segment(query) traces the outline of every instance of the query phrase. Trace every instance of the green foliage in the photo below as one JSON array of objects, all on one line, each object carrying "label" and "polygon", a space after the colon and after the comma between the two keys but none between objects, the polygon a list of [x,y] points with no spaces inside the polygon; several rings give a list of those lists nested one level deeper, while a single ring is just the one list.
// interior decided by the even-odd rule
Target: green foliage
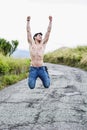
[{"label": "green foliage", "polygon": [[12,40],[11,43],[8,41],[2,38],[0,38],[0,52],[2,52],[2,54],[6,56],[7,55],[9,55],[10,56],[16,49],[19,43],[17,40]]},{"label": "green foliage", "polygon": [[10,42],[9,42],[4,39],[0,39],[0,51],[4,54],[2,55],[7,55],[10,51],[11,50],[11,46]]},{"label": "green foliage", "polygon": [[58,49],[52,52],[48,53],[44,56],[44,61],[47,62],[58,64],[62,64],[74,67],[84,68],[83,69],[87,70],[87,46],[79,46],[75,48],[64,48]]},{"label": "green foliage", "polygon": [[12,53],[13,55],[13,53],[16,49],[19,43],[16,39],[15,42],[13,39],[12,41],[11,49],[9,55],[9,57]]},{"label": "green foliage", "polygon": [[0,74],[4,74],[2,75],[7,74],[18,74],[28,71],[28,68],[30,63],[29,59],[16,59],[8,57],[9,56],[6,57],[0,54]]},{"label": "green foliage", "polygon": [[13,74],[9,75],[5,75],[1,77],[0,78],[0,89],[4,88],[6,86],[11,85],[18,82],[19,81],[25,78],[27,78],[28,74],[29,73],[22,73],[24,74],[15,75]]},{"label": "green foliage", "polygon": [[8,56],[3,56],[1,53],[0,55],[0,88],[3,88],[3,86],[6,86],[14,83],[20,81],[18,80],[23,80],[21,79],[26,78],[26,74],[27,75],[30,63],[30,60],[28,59],[15,59]]},{"label": "green foliage", "polygon": [[5,58],[1,53],[0,56],[0,75],[3,74],[7,73],[9,71],[9,67],[7,63],[7,59],[6,61]]},{"label": "green foliage", "polygon": [[80,62],[81,69],[82,68],[86,70],[87,70],[87,52],[85,53],[84,53]]}]

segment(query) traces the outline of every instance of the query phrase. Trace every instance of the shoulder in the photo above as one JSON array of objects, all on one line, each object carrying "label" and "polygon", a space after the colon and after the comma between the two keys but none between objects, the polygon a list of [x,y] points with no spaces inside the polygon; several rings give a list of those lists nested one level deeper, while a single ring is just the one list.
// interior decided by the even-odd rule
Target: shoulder
[{"label": "shoulder", "polygon": [[35,40],[34,42],[33,38],[29,45],[31,46],[35,44]]},{"label": "shoulder", "polygon": [[44,38],[42,41],[43,46],[44,45],[48,44],[47,43],[47,40],[46,42]]}]

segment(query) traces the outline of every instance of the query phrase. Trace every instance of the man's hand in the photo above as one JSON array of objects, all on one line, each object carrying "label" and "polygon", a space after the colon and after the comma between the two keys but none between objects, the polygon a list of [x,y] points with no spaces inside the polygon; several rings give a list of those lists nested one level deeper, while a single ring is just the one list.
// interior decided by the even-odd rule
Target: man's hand
[{"label": "man's hand", "polygon": [[31,17],[29,15],[27,18],[27,21],[30,21]]},{"label": "man's hand", "polygon": [[52,16],[49,16],[50,23],[52,20]]}]

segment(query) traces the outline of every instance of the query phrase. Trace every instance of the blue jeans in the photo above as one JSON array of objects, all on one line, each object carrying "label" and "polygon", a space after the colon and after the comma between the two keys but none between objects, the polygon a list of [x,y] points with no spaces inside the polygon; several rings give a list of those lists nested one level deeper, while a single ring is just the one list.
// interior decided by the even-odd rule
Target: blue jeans
[{"label": "blue jeans", "polygon": [[45,88],[49,88],[50,84],[50,79],[47,68],[46,66],[36,67],[30,66],[29,71],[28,83],[28,87],[29,85],[30,89],[34,89],[35,88],[36,80],[38,77],[41,79],[43,84]]}]

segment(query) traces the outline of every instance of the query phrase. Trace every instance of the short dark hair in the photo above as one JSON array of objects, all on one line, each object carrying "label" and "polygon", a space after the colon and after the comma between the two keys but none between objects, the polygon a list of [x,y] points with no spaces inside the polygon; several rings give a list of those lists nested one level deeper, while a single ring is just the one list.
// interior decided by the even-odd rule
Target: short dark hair
[{"label": "short dark hair", "polygon": [[39,34],[42,36],[43,35],[40,31],[39,33],[35,33],[33,37],[34,41],[35,39],[35,37]]}]

